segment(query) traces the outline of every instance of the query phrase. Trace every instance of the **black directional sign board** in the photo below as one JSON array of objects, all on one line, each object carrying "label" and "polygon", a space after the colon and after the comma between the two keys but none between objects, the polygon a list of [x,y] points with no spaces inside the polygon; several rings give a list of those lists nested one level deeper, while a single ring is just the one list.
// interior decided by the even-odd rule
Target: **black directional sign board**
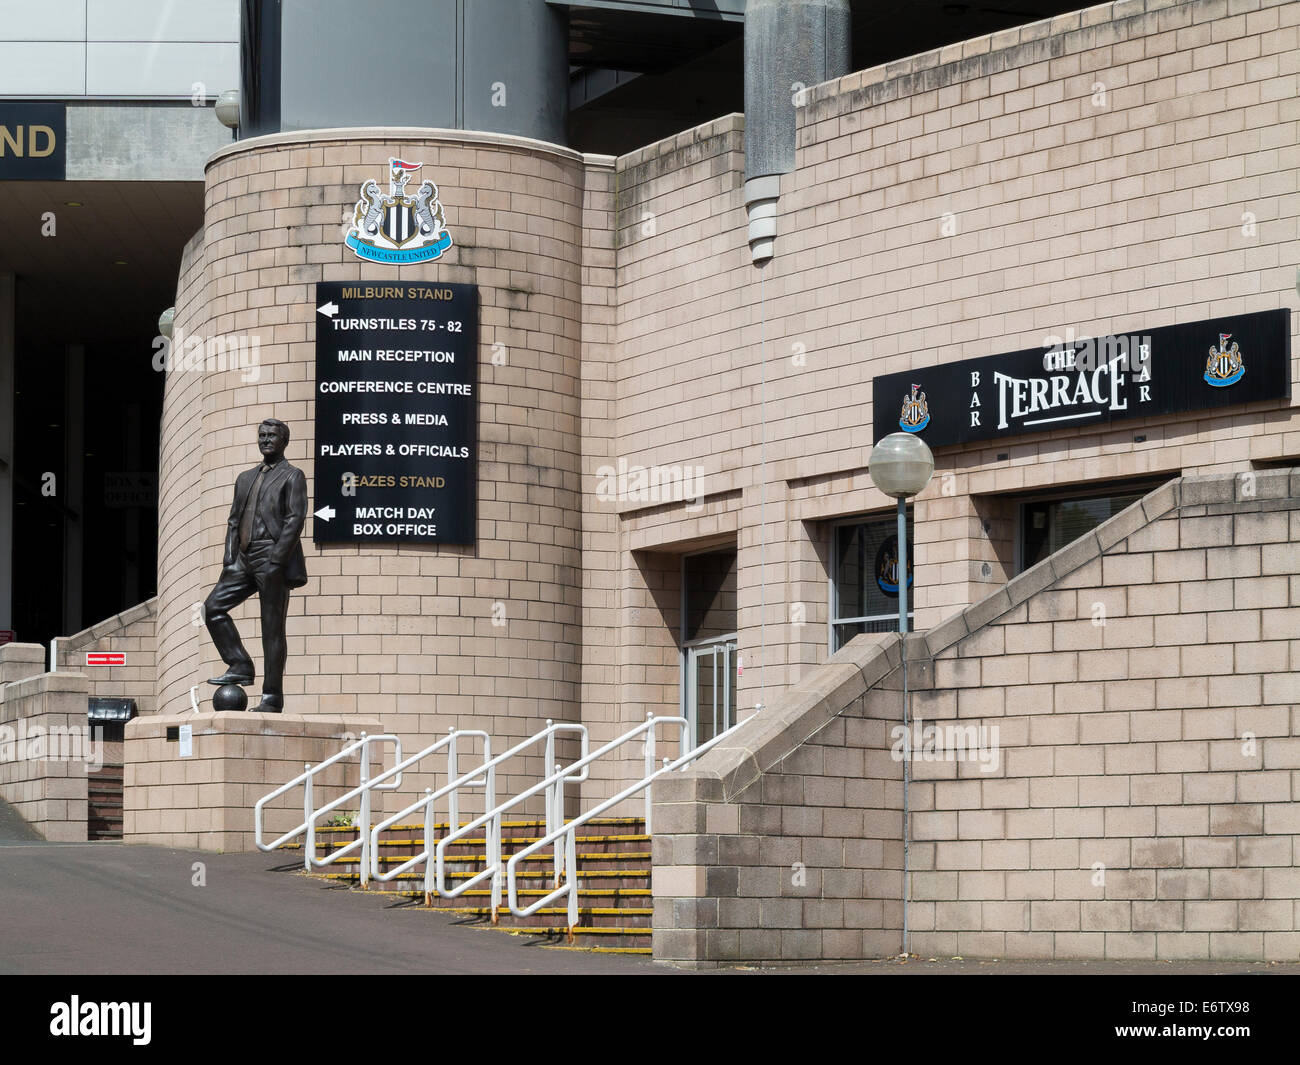
[{"label": "black directional sign board", "polygon": [[319,282],[316,287],[316,439],[313,537],[316,543],[474,543],[476,511],[478,299],[477,286],[428,282],[360,282]]},{"label": "black directional sign board", "polygon": [[877,377],[873,383],[874,439],[902,430],[917,434],[932,447],[1073,427],[1086,428],[1128,419],[1225,407],[1290,397],[1290,311],[1277,309],[1195,322],[1140,329],[1105,337],[1050,337],[1041,347],[937,365]]},{"label": "black directional sign board", "polygon": [[0,101],[0,180],[64,180],[66,169],[66,105],[62,103],[39,103]]}]

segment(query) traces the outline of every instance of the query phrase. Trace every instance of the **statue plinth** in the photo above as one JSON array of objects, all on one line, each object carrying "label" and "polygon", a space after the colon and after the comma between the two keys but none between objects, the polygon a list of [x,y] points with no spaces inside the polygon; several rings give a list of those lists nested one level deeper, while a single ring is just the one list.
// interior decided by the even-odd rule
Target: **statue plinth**
[{"label": "statue plinth", "polygon": [[[126,724],[124,751],[124,842],[213,851],[255,851],[253,808],[262,796],[301,773],[305,763],[319,764],[365,732],[373,735],[383,732],[381,721],[336,717],[306,717],[228,712],[142,716]],[[303,821],[303,790],[298,786],[268,806],[264,822],[264,839],[269,842]],[[359,760],[345,759],[318,774],[313,785],[317,807],[358,784]],[[182,758],[179,729],[187,724],[191,731],[191,754]],[[381,753],[391,762],[390,745],[375,748],[374,776]]]}]

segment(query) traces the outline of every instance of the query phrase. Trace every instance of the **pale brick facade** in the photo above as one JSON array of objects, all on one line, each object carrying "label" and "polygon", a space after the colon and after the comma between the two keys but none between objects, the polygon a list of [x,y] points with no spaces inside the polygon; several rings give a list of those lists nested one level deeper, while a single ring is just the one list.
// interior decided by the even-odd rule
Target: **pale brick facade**
[{"label": "pale brick facade", "polygon": [[[923,956],[1144,959],[1231,958],[1294,960],[1300,955],[1300,874],[1295,847],[1300,821],[1299,613],[1294,586],[1300,571],[1300,473],[1281,470],[1254,478],[1226,475],[1175,480],[943,625],[907,640],[916,756],[912,762],[910,950]],[[861,637],[771,706],[765,718],[657,789],[655,856],[656,957],[691,964],[793,960],[844,960],[898,953],[902,945],[902,698],[898,636]],[[924,729],[997,728],[996,758],[940,757]]]},{"label": "pale brick facade", "polygon": [[87,767],[103,749],[87,733],[85,709],[90,684],[84,672],[42,673],[45,650],[38,645],[10,643],[0,648],[0,797],[47,840],[62,842],[86,842],[88,821],[88,796]]},{"label": "pale brick facade", "polygon": [[[151,714],[155,709],[156,688],[155,631],[156,599],[152,599],[70,637],[57,641],[58,670],[85,672],[90,685],[90,696],[134,699],[140,714]],[[87,655],[93,652],[119,652],[126,655],[125,666],[92,666],[87,664]]]},{"label": "pale brick facade", "polygon": [[[346,131],[334,136],[278,136],[251,150],[238,145],[216,157],[208,170],[208,222],[182,276],[175,328],[191,335],[258,334],[260,359],[255,381],[248,370],[169,374],[162,446],[158,707],[173,714],[188,706],[189,687],[223,671],[196,609],[219,572],[233,484],[238,473],[256,463],[256,424],[272,414],[292,427],[288,458],[313,480],[314,282],[401,277],[477,283],[481,292],[479,549],[314,547],[304,538],[310,583],[291,598],[286,693],[293,714],[377,718],[417,749],[454,726],[489,729],[500,750],[535,732],[547,719],[577,721],[580,653],[579,349],[586,213],[581,156],[541,143],[468,134],[412,140],[379,131]],[[456,244],[436,266],[394,268],[360,263],[341,242],[361,182],[381,175],[393,154],[420,160],[435,174]],[[256,599],[235,613],[246,640],[260,661]],[[505,345],[504,365],[490,361],[495,344]],[[528,772],[541,768],[540,748],[525,764]],[[504,626],[493,622],[496,603],[504,604]]]},{"label": "pale brick facade", "polygon": [[[175,712],[217,663],[194,610],[216,575],[230,485],[253,460],[252,427],[271,410],[295,427],[289,456],[312,477],[312,283],[316,280],[426,278],[477,283],[483,298],[479,548],[475,552],[307,547],[311,583],[292,599],[289,694],[299,713],[376,715],[410,738],[477,723],[516,739],[547,718],[587,721],[597,740],[679,703],[679,553],[723,542],[739,551],[740,707],[769,699],[827,655],[828,521],[888,509],[865,468],[872,437],[871,381],[878,373],[1013,349],[1069,328],[1096,333],[1287,305],[1295,279],[1283,249],[1296,239],[1296,3],[1152,3],[1103,6],[845,77],[812,90],[800,111],[798,168],[783,180],[778,256],[760,272],[749,264],[743,219],[743,118],[735,115],[613,161],[512,138],[363,131],[256,139],[219,152],[208,169],[208,225],[189,250],[178,291],[176,327],[191,335],[255,333],[261,338],[261,377],[247,382],[241,372],[171,374],[163,429],[157,707]],[[1006,494],[1065,484],[1235,469],[1300,453],[1289,406],[1257,403],[1254,408],[1133,422],[1102,432],[1071,429],[939,452],[935,481],[916,503],[918,626],[930,626],[1013,575],[1014,510]],[[361,265],[342,244],[341,222],[358,189],[394,153],[420,158],[438,179],[456,244],[442,261],[422,268]],[[703,469],[700,505],[599,499],[597,470],[619,462]],[[490,361],[496,343],[508,352],[504,367]],[[507,625],[490,624],[498,601]]]},{"label": "pale brick facade", "polygon": [[[734,547],[739,714],[782,703],[793,684],[827,684],[832,523],[892,511],[867,470],[873,431],[872,381],[882,374],[1038,346],[1048,334],[1107,334],[1293,305],[1298,224],[1300,2],[1123,0],[847,76],[811,89],[797,110],[798,164],[781,182],[776,258],[755,269],[746,238],[744,118],[734,114],[614,160],[509,136],[404,129],[320,130],[235,142],[208,164],[205,229],[188,246],[175,300],[178,335],[257,335],[259,372],[170,372],[162,427],[155,711],[176,715],[220,665],[196,610],[217,576],[234,477],[254,464],[256,424],[270,414],[292,425],[288,458],[313,480],[315,282],[431,280],[477,284],[481,302],[477,545],[473,548],[315,547],[304,534],[309,583],[291,598],[286,695],[290,714],[381,723],[412,751],[456,726],[488,729],[500,749],[552,720],[585,722],[598,745],[651,714],[678,714],[682,695],[682,555],[704,548]],[[1234,540],[1164,543],[1172,523],[1192,536],[1219,537],[1225,515],[1184,515],[1150,525],[1150,547],[1116,549],[1011,616],[986,604],[1017,572],[1018,505],[1027,493],[1300,464],[1300,435],[1287,400],[938,448],[934,481],[915,502],[917,628],[943,632],[955,617],[983,628],[934,658],[932,698],[962,719],[1004,721],[1007,760],[1000,778],[917,783],[915,931],[928,949],[987,953],[1295,956],[1295,921],[1280,914],[1295,866],[1281,851],[1296,774],[1215,766],[1233,741],[1222,731],[1255,722],[1283,757],[1289,673],[1263,624],[1291,624],[1294,572],[1271,515],[1226,523]],[[771,835],[754,862],[784,864],[790,835],[818,835],[816,906],[767,891],[778,946],[800,957],[853,957],[891,949],[901,917],[898,768],[878,746],[897,708],[876,692],[790,761],[772,801],[791,822],[739,821],[718,833]],[[360,263],[342,242],[361,182],[380,177],[390,156],[419,160],[437,182],[455,244],[436,264],[399,268]],[[742,866],[693,843],[655,842],[668,863],[657,917],[678,931],[668,957],[712,958],[709,929],[755,928],[749,902],[706,925],[696,889]],[[601,473],[620,465],[702,470],[703,489],[695,499],[609,497]],[[638,750],[595,770],[583,799],[600,798],[640,773]],[[1247,626],[1228,655],[1204,608],[1228,582],[1241,601],[1221,623]],[[1121,894],[1094,896],[1082,881],[1094,861],[1127,870]],[[235,616],[260,665],[255,601]],[[1265,840],[1228,863],[1221,838]],[[753,956],[743,936],[718,936],[729,956]],[[532,756],[502,786],[542,768]],[[1241,675],[1260,679],[1242,709]],[[1107,626],[1092,626],[1091,602],[1104,604]]]}]

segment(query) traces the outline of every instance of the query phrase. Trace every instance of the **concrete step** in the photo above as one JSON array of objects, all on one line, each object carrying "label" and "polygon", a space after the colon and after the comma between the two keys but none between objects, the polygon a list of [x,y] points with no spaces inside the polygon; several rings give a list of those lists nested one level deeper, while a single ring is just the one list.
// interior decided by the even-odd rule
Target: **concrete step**
[{"label": "concrete step", "polygon": [[[583,823],[576,840],[579,923],[572,942],[567,938],[568,905],[545,906],[529,917],[517,917],[502,905],[495,927],[518,934],[540,937],[548,947],[578,948],[615,953],[650,954],[652,933],[651,840],[640,818],[610,818]],[[483,880],[452,898],[423,894],[425,869],[422,864],[387,881],[369,881],[367,894],[424,903],[428,908],[457,916],[468,923],[492,924],[490,881]],[[481,826],[473,834],[446,847],[448,887],[465,883],[483,871],[486,860],[486,837]],[[520,860],[517,898],[524,905],[544,898],[554,890],[553,849],[549,846]],[[380,869],[396,868],[424,849],[424,824],[396,824],[380,835],[377,860]],[[544,837],[545,821],[523,819],[502,823],[502,851],[506,858]],[[359,848],[311,875],[360,891]],[[321,860],[357,841],[357,829],[349,826],[333,826],[316,830],[316,856]],[[449,824],[434,825],[435,841],[448,835]],[[283,849],[301,851],[298,845]]]},{"label": "concrete step", "polygon": [[87,771],[87,836],[88,840],[121,839],[123,830],[123,765],[103,765],[99,770]]}]

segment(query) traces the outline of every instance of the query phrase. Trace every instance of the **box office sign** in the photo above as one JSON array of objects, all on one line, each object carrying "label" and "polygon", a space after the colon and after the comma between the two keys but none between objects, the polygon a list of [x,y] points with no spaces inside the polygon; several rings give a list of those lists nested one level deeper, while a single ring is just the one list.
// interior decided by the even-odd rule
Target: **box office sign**
[{"label": "box office sign", "polygon": [[62,104],[0,101],[0,180],[64,180],[66,165],[66,107]]},{"label": "box office sign", "polygon": [[478,291],[474,285],[433,282],[361,282],[321,282],[316,285],[315,492],[313,538],[316,543],[349,542],[474,544],[476,508]]},{"label": "box office sign", "polygon": [[879,376],[873,382],[874,440],[901,430],[914,433],[934,447],[1056,429],[1104,424],[1127,419],[1223,407],[1290,397],[1290,311],[1278,309],[1103,337],[1049,338],[1041,347]]}]

